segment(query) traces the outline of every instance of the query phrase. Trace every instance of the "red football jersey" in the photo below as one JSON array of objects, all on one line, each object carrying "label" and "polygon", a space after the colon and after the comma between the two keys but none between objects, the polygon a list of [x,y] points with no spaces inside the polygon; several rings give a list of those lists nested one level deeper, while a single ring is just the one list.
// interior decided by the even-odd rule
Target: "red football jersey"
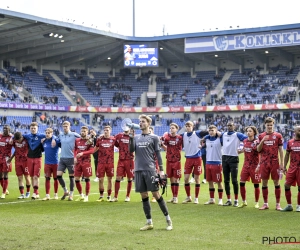
[{"label": "red football jersey", "polygon": [[103,138],[98,138],[96,142],[96,147],[99,148],[98,153],[98,162],[101,163],[114,163],[114,152],[115,138],[112,136],[108,137],[110,138],[101,137]]},{"label": "red football jersey", "polygon": [[278,161],[278,151],[279,147],[283,145],[283,138],[281,134],[276,132],[270,133],[272,134],[266,134],[268,133],[264,132],[260,134],[258,138],[259,142],[267,135],[270,137],[264,141],[264,144],[260,153],[261,155],[261,162],[267,162]]},{"label": "red football jersey", "polygon": [[11,150],[13,145],[10,145],[9,142],[10,138],[11,140],[11,136],[4,136],[3,134],[1,135],[0,136],[0,161],[3,162],[5,161],[5,157],[11,157]]},{"label": "red football jersey", "polygon": [[259,154],[257,150],[258,140],[256,140],[250,141],[249,139],[245,139],[243,142],[244,146],[243,145],[244,151],[244,166],[248,166],[251,167],[256,168],[259,162]]},{"label": "red football jersey", "polygon": [[168,135],[162,138],[164,142],[165,146],[167,146],[166,157],[166,159],[170,162],[177,162],[181,160],[181,154],[183,142],[183,139],[181,135],[170,136],[172,135],[170,134],[168,134]]},{"label": "red football jersey", "polygon": [[94,149],[93,144],[89,144],[88,141],[88,139],[77,138],[75,141],[75,155],[77,155],[79,153],[83,153],[83,155],[77,159],[80,161],[89,160],[91,159],[91,155],[94,151]]},{"label": "red football jersey", "polygon": [[15,140],[13,140],[13,145],[15,149],[15,160],[20,162],[24,160],[25,159],[27,160],[28,147],[28,143],[26,139],[23,139],[22,142],[18,142]]},{"label": "red football jersey", "polygon": [[120,133],[115,136],[115,145],[118,149],[119,147],[119,159],[122,160],[132,159],[134,158],[134,154],[130,152],[129,147],[129,135],[127,135],[123,133]]},{"label": "red football jersey", "polygon": [[286,149],[290,154],[290,167],[293,168],[299,167],[300,163],[300,140],[290,139],[287,145],[287,149]]}]

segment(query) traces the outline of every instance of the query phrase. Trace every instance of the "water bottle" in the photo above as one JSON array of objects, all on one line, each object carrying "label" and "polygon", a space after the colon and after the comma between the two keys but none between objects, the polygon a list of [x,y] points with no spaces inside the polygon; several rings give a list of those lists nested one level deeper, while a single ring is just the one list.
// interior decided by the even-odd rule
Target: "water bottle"
[{"label": "water bottle", "polygon": [[240,151],[243,150],[244,146],[243,142],[240,142],[239,146],[238,147],[239,152]]},{"label": "water bottle", "polygon": [[282,180],[283,176],[283,171],[279,169],[278,170],[279,180]]}]

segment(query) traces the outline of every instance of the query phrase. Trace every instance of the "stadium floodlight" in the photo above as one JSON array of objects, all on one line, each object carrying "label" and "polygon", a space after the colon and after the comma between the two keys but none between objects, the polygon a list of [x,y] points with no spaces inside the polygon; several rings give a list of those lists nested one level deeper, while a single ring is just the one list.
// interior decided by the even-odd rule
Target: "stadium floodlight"
[{"label": "stadium floodlight", "polygon": [[112,58],[110,57],[106,58],[109,60]]},{"label": "stadium floodlight", "polygon": [[216,57],[218,57],[217,53],[215,56]]},{"label": "stadium floodlight", "polygon": [[163,47],[160,47],[160,50],[163,50]]},{"label": "stadium floodlight", "polygon": [[59,38],[63,38],[63,35],[60,35]]},{"label": "stadium floodlight", "polygon": [[55,34],[51,33],[50,32],[49,36],[53,36]]},{"label": "stadium floodlight", "polygon": [[267,54],[270,52],[266,51],[264,52]]},{"label": "stadium floodlight", "polygon": [[58,34],[55,34],[54,36],[55,38],[58,37]]}]

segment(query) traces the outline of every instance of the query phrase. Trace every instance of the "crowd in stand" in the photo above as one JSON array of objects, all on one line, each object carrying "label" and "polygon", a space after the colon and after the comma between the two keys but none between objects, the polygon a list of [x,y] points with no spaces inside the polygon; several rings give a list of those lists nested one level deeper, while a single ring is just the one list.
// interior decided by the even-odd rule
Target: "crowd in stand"
[{"label": "crowd in stand", "polygon": [[58,97],[56,96],[49,97],[45,96],[41,96],[40,99],[42,100],[43,104],[58,104]]}]

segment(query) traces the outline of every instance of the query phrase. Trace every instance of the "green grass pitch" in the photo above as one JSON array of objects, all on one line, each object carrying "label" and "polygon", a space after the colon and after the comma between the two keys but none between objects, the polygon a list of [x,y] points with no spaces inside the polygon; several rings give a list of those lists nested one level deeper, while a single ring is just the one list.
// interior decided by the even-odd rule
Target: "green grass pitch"
[{"label": "green grass pitch", "polygon": [[[168,204],[169,212],[173,221],[174,231],[165,231],[166,223],[157,203],[151,203],[154,229],[150,231],[140,232],[139,228],[144,225],[145,221],[140,195],[132,191],[130,203],[124,202],[127,181],[121,182],[121,190],[119,194],[119,202],[114,203],[106,202],[99,203],[95,201],[99,197],[98,190],[98,183],[91,181],[91,193],[88,203],[56,200],[45,201],[37,200],[16,200],[19,195],[17,179],[14,172],[9,174],[9,188],[10,194],[0,201],[1,227],[1,240],[0,249],[136,249],[271,249],[298,249],[299,245],[294,244],[280,245],[274,245],[262,244],[263,237],[294,237],[300,242],[299,223],[300,213],[292,212],[286,213],[275,211],[274,184],[269,182],[269,201],[270,209],[266,211],[260,211],[254,208],[254,192],[252,183],[246,184],[248,206],[244,208],[222,207],[215,205],[202,205],[209,199],[208,184],[201,184],[199,204],[180,204],[186,195],[184,189],[182,178],[180,182],[179,204]],[[45,196],[44,177],[40,177],[40,194],[41,198]],[[292,187],[292,200],[295,209],[297,195],[297,188]],[[282,208],[286,205],[283,186],[284,182],[282,179],[281,184],[282,189],[281,200]],[[165,200],[171,198],[171,190],[168,186],[168,196],[164,196]],[[239,170],[241,170],[243,159],[241,154]],[[191,184],[191,193],[194,194],[194,184]],[[53,186],[51,182],[51,194],[53,198]],[[222,200],[226,201],[225,191]],[[70,183],[65,175],[66,184]],[[262,194],[259,202],[262,206]],[[59,196],[63,193],[60,187]],[[162,153],[164,160],[166,154]],[[118,155],[116,153],[116,164]],[[76,189],[74,194],[78,194]]]}]

